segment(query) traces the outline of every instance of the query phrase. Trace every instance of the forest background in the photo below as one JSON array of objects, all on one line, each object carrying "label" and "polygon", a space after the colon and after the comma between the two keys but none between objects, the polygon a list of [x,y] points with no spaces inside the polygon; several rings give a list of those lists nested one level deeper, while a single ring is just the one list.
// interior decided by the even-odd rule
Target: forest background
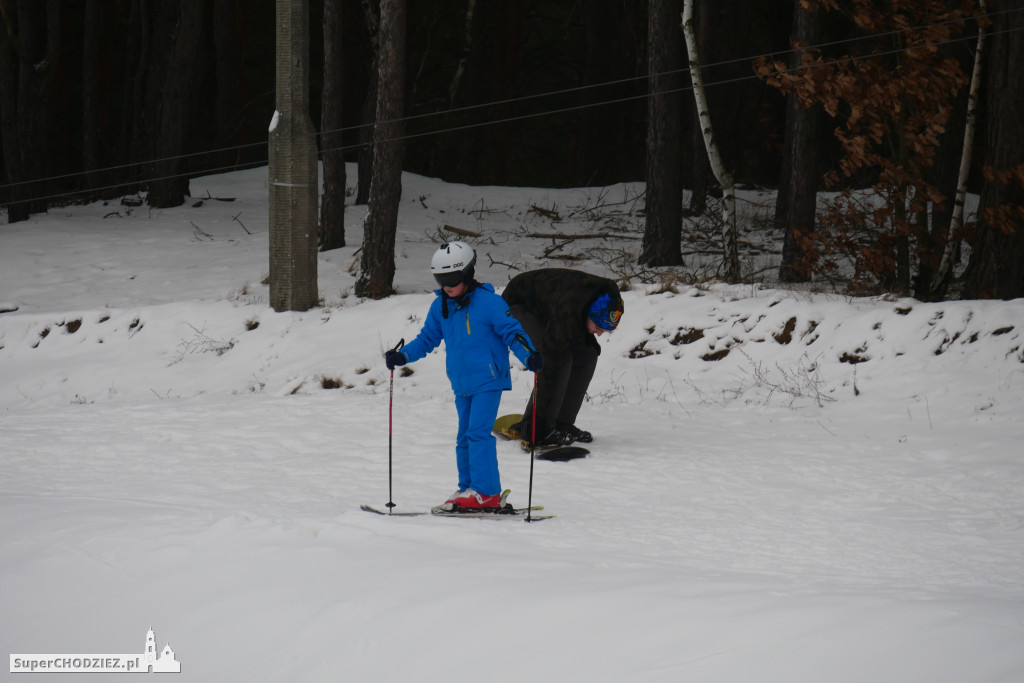
[{"label": "forest background", "polygon": [[[724,164],[737,185],[777,190],[772,218],[759,227],[781,234],[780,280],[828,279],[841,270],[850,293],[894,291],[926,299],[1024,296],[1024,44],[1024,8],[1018,0],[694,0],[695,34],[711,120]],[[693,98],[680,18],[683,0],[649,0],[481,2],[474,0],[309,0],[309,107],[324,168],[319,244],[325,250],[344,245],[344,177],[339,184],[329,170],[359,160],[355,203],[369,201],[374,147],[398,142],[401,169],[451,182],[484,185],[599,187],[627,181],[646,181],[645,227],[638,261],[651,268],[683,266],[682,234],[703,220],[715,222],[723,184],[711,170]],[[158,208],[179,205],[188,197],[189,177],[268,164],[268,126],[275,111],[275,2],[268,0],[0,0],[0,201],[11,224],[63,203],[114,199]],[[981,196],[977,214],[955,219],[957,187]],[[395,94],[401,120],[380,121],[380,84]],[[971,82],[978,86],[971,115]],[[944,255],[955,263],[943,271]]]}]

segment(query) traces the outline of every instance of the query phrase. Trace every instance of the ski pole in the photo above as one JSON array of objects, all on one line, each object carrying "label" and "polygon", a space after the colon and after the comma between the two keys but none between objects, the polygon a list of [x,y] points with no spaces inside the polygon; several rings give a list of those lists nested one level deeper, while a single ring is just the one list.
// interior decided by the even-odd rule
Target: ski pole
[{"label": "ski pole", "polygon": [[[536,439],[536,421],[538,386],[538,374],[535,370],[534,375],[534,384],[532,402],[531,433],[530,468],[529,473],[528,500],[526,522],[532,522],[532,494]],[[537,352],[522,335],[517,334],[516,338],[531,354]]]},{"label": "ski pole", "polygon": [[[394,375],[393,367],[390,371],[389,398],[389,411],[388,430],[389,434],[388,445],[388,488],[389,500],[386,506],[389,512],[397,505],[393,502],[392,489],[392,456],[393,434],[392,422],[393,414],[393,397]],[[404,337],[398,343],[391,351],[399,351],[404,345]]]},{"label": "ski pole", "polygon": [[538,391],[538,373],[534,371],[534,385],[532,406],[531,429],[531,444],[528,495],[528,501],[526,522],[532,522],[532,495],[536,440],[536,422]]}]

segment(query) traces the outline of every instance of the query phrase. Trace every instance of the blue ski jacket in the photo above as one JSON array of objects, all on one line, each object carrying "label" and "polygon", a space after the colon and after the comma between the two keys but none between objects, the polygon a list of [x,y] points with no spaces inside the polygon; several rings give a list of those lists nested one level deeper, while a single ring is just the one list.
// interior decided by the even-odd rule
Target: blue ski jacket
[{"label": "blue ski jacket", "polygon": [[447,298],[441,289],[434,291],[438,296],[432,303],[423,326],[417,337],[400,350],[409,362],[421,359],[437,347],[443,339],[446,349],[446,372],[456,395],[471,395],[480,391],[511,390],[509,350],[525,365],[534,347],[518,320],[512,316],[507,303],[495,293],[491,284],[482,283],[458,300]]}]

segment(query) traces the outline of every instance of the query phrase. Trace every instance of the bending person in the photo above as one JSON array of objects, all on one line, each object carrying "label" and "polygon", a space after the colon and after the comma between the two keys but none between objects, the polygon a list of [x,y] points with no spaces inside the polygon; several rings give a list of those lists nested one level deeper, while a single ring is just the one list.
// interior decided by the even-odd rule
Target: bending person
[{"label": "bending person", "polygon": [[[501,295],[544,359],[544,367],[538,376],[537,429],[537,446],[569,445],[575,441],[586,443],[592,441],[592,433],[577,428],[576,420],[595,370],[601,349],[595,338],[617,327],[624,308],[616,283],[609,279],[570,269],[549,268],[522,273],[511,280]],[[533,432],[531,422],[534,397],[530,397],[521,423],[509,429],[509,436],[529,440]]]}]

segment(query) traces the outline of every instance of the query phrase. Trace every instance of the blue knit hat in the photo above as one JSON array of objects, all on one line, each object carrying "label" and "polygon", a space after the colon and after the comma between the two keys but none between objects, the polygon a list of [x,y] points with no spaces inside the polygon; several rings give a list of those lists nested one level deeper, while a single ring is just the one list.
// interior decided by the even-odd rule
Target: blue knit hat
[{"label": "blue knit hat", "polygon": [[613,331],[618,325],[624,309],[622,299],[617,297],[613,302],[610,295],[606,293],[597,298],[591,305],[589,311],[589,318],[599,327],[607,331]]}]

